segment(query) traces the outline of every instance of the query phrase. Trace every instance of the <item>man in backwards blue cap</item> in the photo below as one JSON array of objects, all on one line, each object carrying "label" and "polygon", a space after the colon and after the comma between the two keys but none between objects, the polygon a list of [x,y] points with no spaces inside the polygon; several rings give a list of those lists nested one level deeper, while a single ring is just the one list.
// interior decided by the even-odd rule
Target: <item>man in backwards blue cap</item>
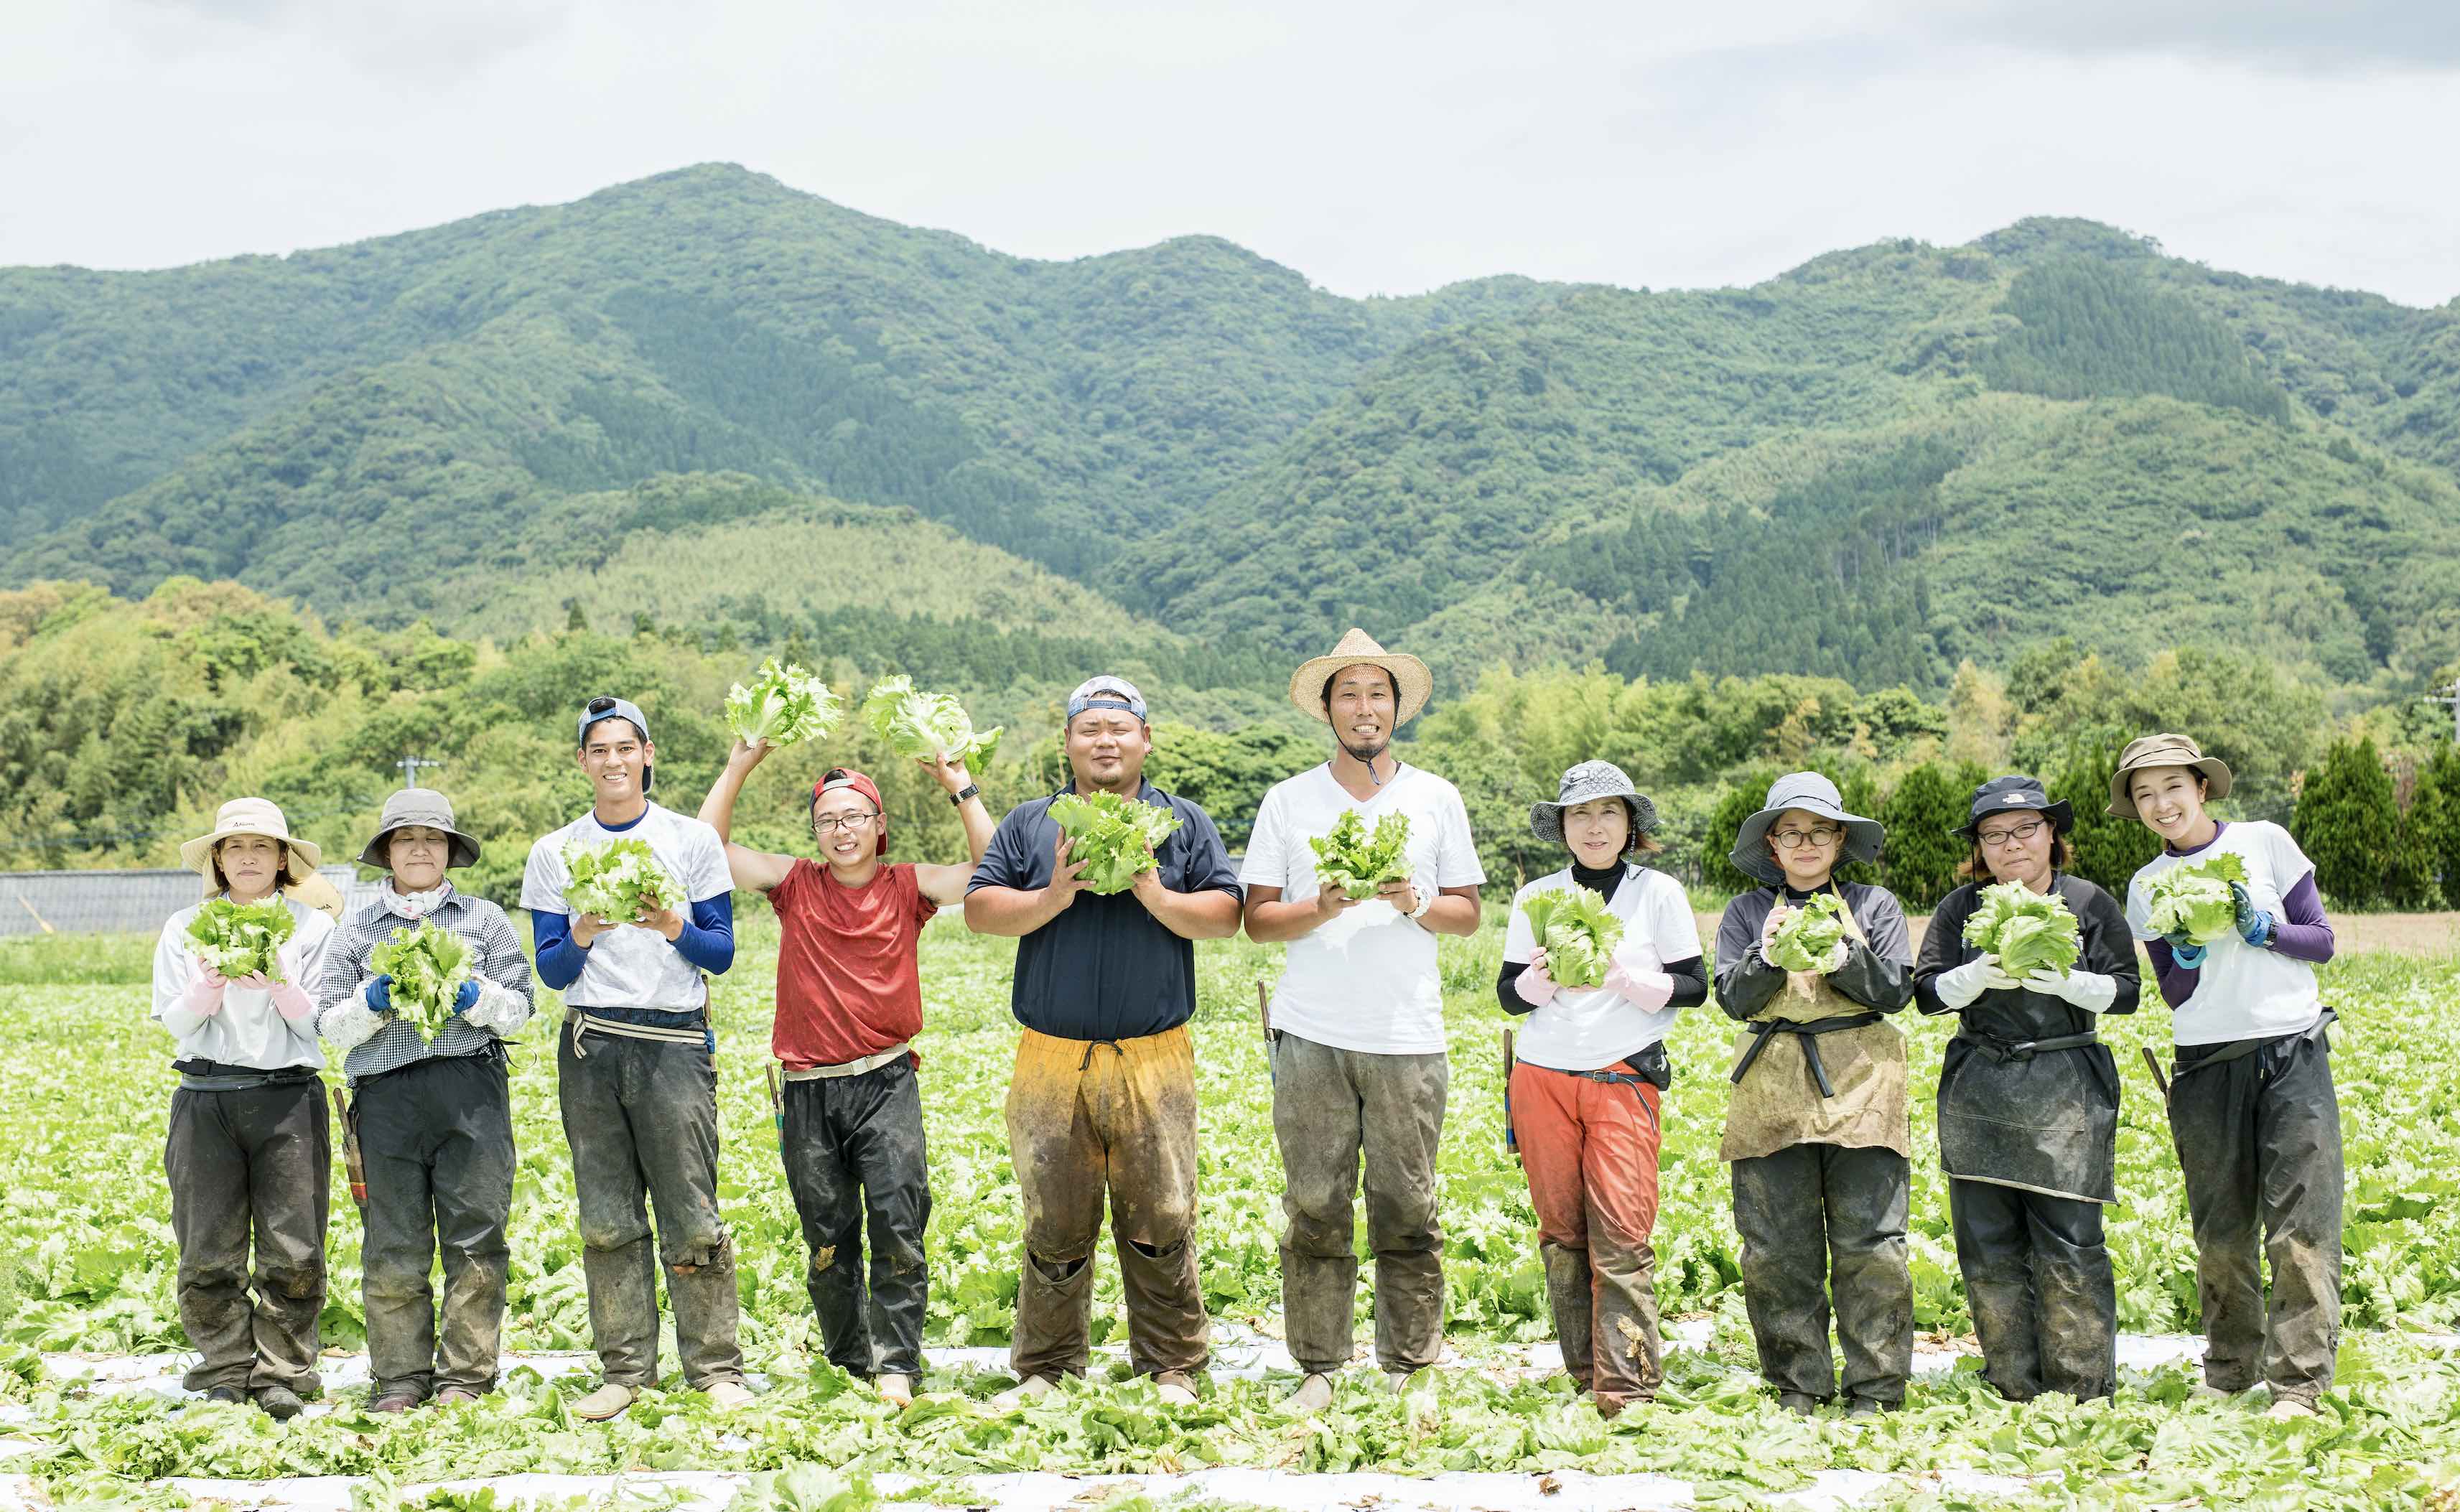
[{"label": "man in backwards blue cap", "polygon": [[[685,1380],[723,1407],[749,1401],[737,1340],[738,1302],[731,1240],[718,1210],[715,1081],[705,973],[722,973],[732,964],[732,883],[722,841],[710,825],[650,801],[655,752],[642,712],[628,700],[591,698],[579,718],[578,764],[591,783],[592,809],[531,847],[520,897],[534,924],[538,977],[563,993],[567,1011],[558,1051],[559,1097],[574,1164],[593,1338],[605,1374],[603,1384],[572,1406],[585,1419],[612,1417],[657,1381],[657,1264],[664,1261]],[[656,899],[630,920],[570,913],[570,857],[623,839],[643,841],[684,896]],[[653,1254],[646,1202],[655,1203],[658,1244]]]}]

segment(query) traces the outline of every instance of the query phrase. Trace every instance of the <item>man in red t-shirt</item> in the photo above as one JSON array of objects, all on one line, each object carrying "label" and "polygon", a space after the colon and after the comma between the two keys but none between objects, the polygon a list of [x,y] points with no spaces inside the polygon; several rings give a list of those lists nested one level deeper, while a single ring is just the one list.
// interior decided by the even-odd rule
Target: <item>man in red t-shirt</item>
[{"label": "man in red t-shirt", "polygon": [[[811,1257],[807,1284],[832,1364],[875,1381],[882,1397],[903,1404],[919,1375],[927,1288],[923,1242],[930,1207],[922,1117],[911,1041],[922,1030],[918,950],[921,928],[942,905],[959,905],[993,833],[993,821],[961,761],[922,760],[960,811],[973,862],[965,865],[886,864],[887,824],[878,788],[863,773],[834,768],[814,788],[810,818],[820,861],[750,850],[730,841],[732,811],[745,780],[773,747],[738,740],[698,816],[723,838],[733,884],[768,893],[781,926],[772,1050],[784,1065],[782,1154]],[[867,1289],[860,1247],[867,1216],[871,1247]]]}]

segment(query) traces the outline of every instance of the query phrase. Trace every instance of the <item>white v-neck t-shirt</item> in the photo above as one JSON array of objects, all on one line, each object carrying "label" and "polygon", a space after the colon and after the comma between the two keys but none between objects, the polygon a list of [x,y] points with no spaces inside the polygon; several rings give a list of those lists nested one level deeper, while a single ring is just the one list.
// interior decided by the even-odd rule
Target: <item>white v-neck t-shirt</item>
[{"label": "white v-neck t-shirt", "polygon": [[[1442,1054],[1446,1047],[1436,937],[1387,903],[1370,898],[1287,945],[1286,969],[1269,1008],[1273,1030],[1340,1049],[1373,1054]],[[1422,896],[1440,888],[1480,885],[1484,882],[1462,799],[1453,783],[1407,764],[1363,803],[1345,791],[1324,764],[1275,785],[1261,805],[1239,878],[1243,885],[1279,887],[1284,902],[1312,904],[1320,892],[1311,840],[1327,836],[1345,812],[1356,811],[1369,831],[1389,812],[1407,814],[1410,828],[1405,852],[1411,880]]]}]

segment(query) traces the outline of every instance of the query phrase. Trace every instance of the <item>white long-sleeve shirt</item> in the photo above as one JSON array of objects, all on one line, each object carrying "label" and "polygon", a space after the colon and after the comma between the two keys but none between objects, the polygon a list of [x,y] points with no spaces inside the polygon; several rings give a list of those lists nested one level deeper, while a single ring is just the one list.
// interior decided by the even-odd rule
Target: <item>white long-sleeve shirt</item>
[{"label": "white long-sleeve shirt", "polygon": [[[320,1071],[325,1064],[313,1012],[296,1021],[284,1018],[272,1004],[270,991],[227,985],[220,1012],[202,1016],[187,1009],[184,996],[202,972],[199,953],[184,933],[201,907],[201,902],[175,913],[165,925],[155,954],[153,1016],[177,1041],[175,1060],[197,1059],[264,1070],[301,1067]],[[298,925],[282,950],[289,963],[288,976],[313,995],[335,926],[327,914],[284,897]]]}]

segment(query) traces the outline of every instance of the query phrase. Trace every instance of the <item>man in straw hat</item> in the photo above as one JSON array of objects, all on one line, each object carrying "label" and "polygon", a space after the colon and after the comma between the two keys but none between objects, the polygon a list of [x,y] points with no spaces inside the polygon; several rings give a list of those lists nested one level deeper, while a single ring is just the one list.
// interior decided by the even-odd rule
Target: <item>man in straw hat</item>
[{"label": "man in straw hat", "polygon": [[[718,1207],[714,1049],[705,975],[726,971],[734,958],[730,877],[722,842],[711,826],[651,801],[655,752],[644,714],[627,700],[600,695],[579,714],[577,760],[593,792],[591,811],[532,845],[520,901],[533,917],[538,977],[563,993],[567,1011],[558,1049],[558,1096],[574,1166],[593,1340],[604,1368],[604,1383],[573,1404],[574,1414],[594,1421],[619,1414],[658,1379],[657,1267],[663,1261],[685,1381],[726,1409],[749,1402],[737,1335],[739,1310],[732,1245]],[[626,839],[643,842],[683,896],[659,897],[633,919],[606,919],[571,912],[569,857]],[[646,1203],[654,1203],[657,1223],[654,1249]]]},{"label": "man in straw hat", "polygon": [[[477,1400],[496,1385],[510,1256],[506,1233],[517,1164],[504,1038],[532,1014],[530,969],[511,922],[495,903],[456,891],[445,873],[479,861],[480,842],[457,828],[450,800],[432,789],[405,789],[391,794],[358,862],[388,874],[376,899],[342,926],[320,984],[320,1033],[345,1058],[366,1178],[363,1294],[376,1412],[403,1412],[434,1396],[444,1404]],[[374,949],[424,924],[454,935],[472,952],[471,976],[457,988],[447,1018],[430,1039],[398,1012],[392,977],[374,970]],[[444,1281],[440,1333],[429,1266],[440,1248]]]},{"label": "man in straw hat", "polygon": [[[1879,822],[1846,811],[1834,782],[1814,771],[1779,777],[1760,809],[1741,825],[1729,857],[1735,867],[1765,885],[1729,902],[1715,940],[1719,1005],[1748,1026],[1738,1038],[1720,1159],[1729,1161],[1745,1295],[1764,1374],[1788,1409],[1806,1414],[1834,1397],[1838,1384],[1829,1343],[1831,1296],[1844,1358],[1843,1387],[1856,1416],[1899,1405],[1911,1373],[1913,1301],[1907,1248],[1910,1129],[1903,1035],[1884,1020],[1913,998],[1911,936],[1898,901],[1883,887],[1834,880],[1841,862],[1877,860],[1883,832]],[[1824,894],[1843,905],[1841,935],[1827,956],[1802,965],[1779,941],[1784,926]]]},{"label": "man in straw hat", "polygon": [[[2333,1381],[2340,1330],[2344,1165],[2327,1032],[2335,1016],[2322,1002],[2314,968],[2331,958],[2336,941],[2318,894],[2312,863],[2287,831],[2273,822],[2216,820],[2205,806],[2230,792],[2231,769],[2184,735],[2164,733],[2138,738],[2124,749],[2111,783],[2110,815],[2135,817],[2164,841],[2163,853],[2133,875],[2125,909],[2173,1012],[2176,1058],[2167,1104],[2198,1252],[2198,1285],[2206,1341],[2203,1392],[2226,1395],[2269,1383],[2272,1416],[2309,1417]],[[2231,907],[2216,931],[2152,925],[2153,885],[2166,876],[2234,857],[2244,878],[2230,884]],[[2269,1258],[2269,1304],[2262,1269]]]},{"label": "man in straw hat", "polygon": [[[1269,1011],[1276,1135],[1285,1168],[1285,1232],[1281,1251],[1287,1346],[1305,1376],[1289,1400],[1294,1411],[1318,1412],[1332,1399],[1332,1375],[1350,1359],[1357,1267],[1351,1233],[1363,1157],[1370,1247],[1376,1256],[1376,1355],[1392,1390],[1439,1358],[1445,1308],[1434,1166],[1446,1102],[1448,1069],[1436,935],[1473,935],[1481,920],[1476,888],[1484,882],[1460,793],[1447,780],[1399,760],[1389,750],[1394,731],[1421,711],[1431,692],[1431,674],[1418,657],[1388,651],[1355,628],[1329,653],[1302,663],[1288,685],[1293,704],[1329,727],[1335,748],[1326,762],[1278,783],[1262,799],[1241,875],[1251,939],[1288,945],[1286,966]],[[1408,825],[1403,858],[1362,897],[1320,881],[1314,841],[1353,814],[1368,833],[1389,821]]]},{"label": "man in straw hat", "polygon": [[[811,788],[808,818],[819,861],[754,850],[732,841],[733,812],[744,783],[774,748],[738,738],[699,813],[724,840],[734,884],[768,895],[780,926],[772,1049],[785,1069],[781,1103],[781,1158],[811,1257],[805,1281],[830,1360],[901,1406],[909,1402],[920,1373],[929,1281],[924,1241],[931,1206],[916,1040],[922,1028],[918,943],[924,926],[943,906],[961,905],[973,865],[887,862],[890,837],[880,791],[863,772],[833,767]],[[917,761],[946,792],[963,826],[972,864],[980,864],[994,825],[964,763],[934,753]],[[868,1219],[870,1249],[867,1288],[862,1242]]]},{"label": "man in straw hat", "polygon": [[[1240,888],[1215,823],[1198,804],[1157,789],[1141,775],[1153,745],[1145,699],[1126,678],[1102,675],[1083,682],[1068,698],[1060,739],[1072,777],[1060,792],[1018,805],[1002,820],[968,884],[965,919],[976,932],[1020,937],[1013,974],[1012,1012],[1024,1027],[1006,1106],[1009,1151],[1024,1203],[1024,1251],[1010,1358],[1020,1385],[993,1400],[1004,1410],[1053,1390],[1062,1374],[1081,1375],[1089,1365],[1094,1258],[1107,1196],[1127,1304],[1131,1363],[1172,1406],[1195,1402],[1193,1374],[1208,1361],[1210,1330],[1193,1244],[1197,1208],[1197,1102],[1189,1022],[1195,1009],[1193,940],[1229,937],[1238,927]],[[1177,822],[1126,891],[1091,892],[1070,839],[1049,813],[1062,795],[1106,794],[1169,810]]]},{"label": "man in straw hat", "polygon": [[[289,835],[282,810],[261,798],[223,803],[212,831],[181,845],[180,862],[205,878],[205,899],[286,909],[293,923],[273,972],[225,980],[186,932],[204,904],[179,910],[167,922],[155,953],[153,1018],[176,1038],[180,1085],[173,1095],[164,1158],[180,1255],[177,1288],[181,1326],[200,1355],[182,1384],[215,1400],[237,1403],[245,1396],[277,1420],[295,1416],[320,1390],[318,1323],[325,1297],[330,1126],[318,1075],[325,1062],[315,1035],[310,987],[321,976],[334,926],[327,915],[278,892],[314,873],[320,848]],[[249,1297],[251,1235],[254,1242],[253,1303]]]}]

